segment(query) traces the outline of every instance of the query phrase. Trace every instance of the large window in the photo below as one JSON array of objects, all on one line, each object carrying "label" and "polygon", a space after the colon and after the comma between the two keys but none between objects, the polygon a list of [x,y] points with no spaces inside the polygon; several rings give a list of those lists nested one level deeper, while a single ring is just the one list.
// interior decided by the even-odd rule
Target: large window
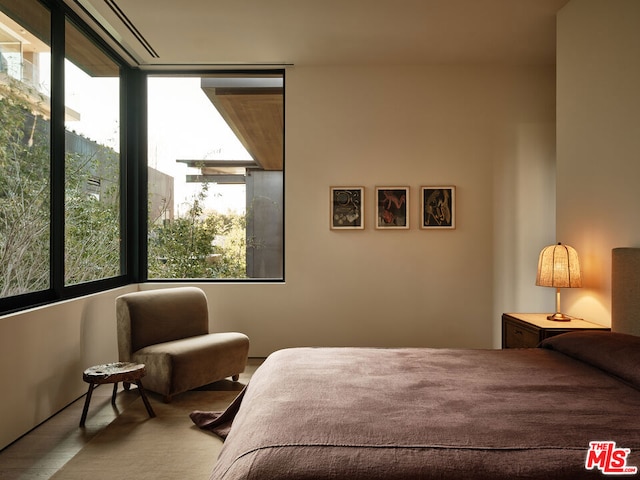
[{"label": "large window", "polygon": [[120,144],[121,66],[102,44],[81,27],[81,23],[64,12],[60,2],[32,0],[0,0],[0,313],[96,291],[126,282],[122,225],[121,152]]},{"label": "large window", "polygon": [[154,76],[148,77],[148,175],[149,211],[148,234],[148,279],[283,279],[283,74],[259,73],[253,74]]},{"label": "large window", "polygon": [[202,279],[283,280],[284,222],[284,72],[278,71],[159,74],[146,73],[129,66],[59,0],[0,0],[0,314],[131,283],[149,280]]}]

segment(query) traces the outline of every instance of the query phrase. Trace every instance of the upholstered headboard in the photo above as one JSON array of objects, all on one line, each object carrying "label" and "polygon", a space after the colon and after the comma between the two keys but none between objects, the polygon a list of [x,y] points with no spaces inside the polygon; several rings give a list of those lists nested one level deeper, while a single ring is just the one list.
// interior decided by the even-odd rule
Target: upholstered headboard
[{"label": "upholstered headboard", "polygon": [[640,336],[640,248],[613,248],[612,254],[612,331]]}]

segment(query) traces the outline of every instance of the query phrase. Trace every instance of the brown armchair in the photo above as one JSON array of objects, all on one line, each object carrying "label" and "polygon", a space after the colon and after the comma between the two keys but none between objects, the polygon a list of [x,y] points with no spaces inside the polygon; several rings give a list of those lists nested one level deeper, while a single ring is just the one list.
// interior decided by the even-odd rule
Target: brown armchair
[{"label": "brown armchair", "polygon": [[145,388],[163,395],[165,402],[169,402],[172,396],[228,377],[236,381],[245,368],[248,355],[249,339],[245,334],[233,332],[209,333],[208,324],[208,305],[204,291],[194,287],[180,287],[166,289],[136,292],[119,296],[116,301],[118,350],[120,361],[146,364]]}]

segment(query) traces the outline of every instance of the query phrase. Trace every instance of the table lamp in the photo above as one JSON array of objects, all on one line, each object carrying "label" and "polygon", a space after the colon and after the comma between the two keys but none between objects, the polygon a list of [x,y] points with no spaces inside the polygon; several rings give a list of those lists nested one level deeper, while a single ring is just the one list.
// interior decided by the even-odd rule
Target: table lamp
[{"label": "table lamp", "polygon": [[573,288],[582,286],[581,274],[578,255],[575,249],[570,246],[559,244],[548,246],[542,249],[539,258],[536,282],[537,286],[556,287],[556,313],[548,316],[547,319],[557,321],[570,321],[571,317],[560,312],[560,288]]}]

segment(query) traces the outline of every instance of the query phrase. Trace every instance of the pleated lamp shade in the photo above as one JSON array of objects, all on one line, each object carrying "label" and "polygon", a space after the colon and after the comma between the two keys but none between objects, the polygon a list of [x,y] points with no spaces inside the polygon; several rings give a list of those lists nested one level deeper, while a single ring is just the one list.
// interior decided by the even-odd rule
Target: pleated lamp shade
[{"label": "pleated lamp shade", "polygon": [[561,313],[560,312],[560,288],[574,288],[582,286],[581,272],[578,254],[574,248],[568,245],[558,244],[545,247],[541,252],[539,258],[536,285],[556,288],[556,314],[548,316],[549,320],[567,321],[571,318]]}]

